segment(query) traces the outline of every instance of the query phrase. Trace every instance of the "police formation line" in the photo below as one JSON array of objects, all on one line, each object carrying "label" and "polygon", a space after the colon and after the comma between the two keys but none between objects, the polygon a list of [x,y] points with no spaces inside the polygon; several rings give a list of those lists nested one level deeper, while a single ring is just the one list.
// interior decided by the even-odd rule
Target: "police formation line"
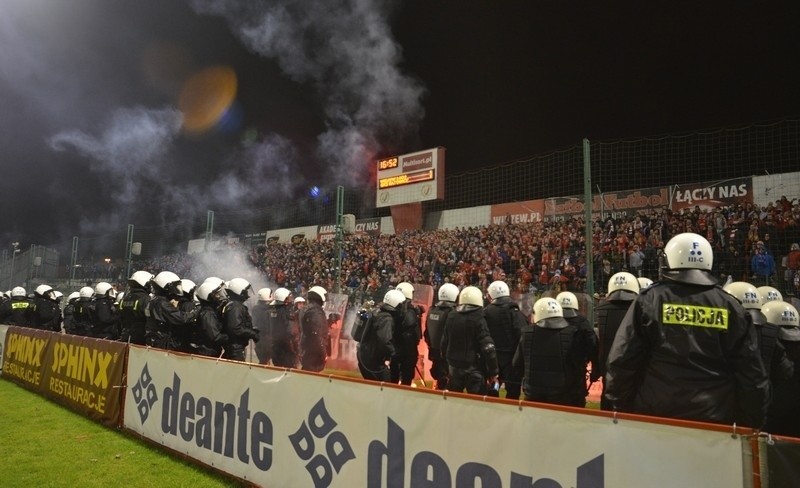
[{"label": "police formation line", "polygon": [[[531,324],[524,318],[503,280],[488,285],[488,305],[480,288],[443,284],[438,291],[438,301],[428,312],[424,340],[428,343],[432,375],[439,389],[497,396],[500,384],[505,386],[507,398],[584,407],[589,384],[602,379],[601,409],[716,423],[746,425],[772,433],[800,437],[800,367],[800,324],[797,310],[774,288],[733,281],[722,287],[711,273],[713,252],[708,240],[692,232],[674,236],[665,247],[666,266],[661,281],[654,282],[623,271],[610,277],[607,296],[597,305],[595,327],[580,313],[577,297],[569,291],[552,298],[541,298],[534,304]],[[392,367],[418,333],[415,317],[420,315],[403,283],[385,294],[382,304],[362,310],[352,335],[359,342],[357,356],[363,378],[379,381],[394,381]]]},{"label": "police formation line", "polygon": [[226,281],[212,276],[198,286],[188,279],[180,279],[175,273],[164,271],[154,275],[146,271],[137,271],[129,278],[127,292],[117,293],[109,283],[101,282],[94,287],[84,287],[69,296],[62,313],[59,303],[64,296],[47,285],[38,286],[30,299],[23,287],[16,287],[5,296],[0,308],[0,323],[61,332],[62,328],[69,334],[121,341],[190,353],[243,361],[250,341],[254,341],[259,362],[283,367],[322,371],[329,353],[329,323],[323,308],[327,291],[318,285],[310,288],[305,298],[293,297],[289,289],[279,288],[273,293],[267,287],[258,291],[257,302],[251,311],[245,304],[253,289],[246,279],[236,278]]},{"label": "police formation line", "polygon": [[[712,274],[713,250],[706,238],[689,232],[674,236],[665,247],[666,266],[658,283],[622,271],[609,278],[608,293],[597,306],[595,327],[580,313],[577,297],[569,291],[535,302],[530,324],[519,309],[504,281],[496,281],[487,286],[488,305],[480,288],[446,283],[439,288],[435,305],[428,312],[413,303],[413,285],[404,281],[385,294],[381,303],[362,309],[351,333],[357,344],[358,367],[364,379],[409,385],[417,372],[418,342],[426,340],[437,389],[498,396],[503,385],[508,398],[584,407],[589,384],[602,379],[601,409],[673,418],[749,426],[772,433],[800,437],[800,367],[800,323],[797,310],[774,288],[733,281],[722,288]],[[70,295],[62,317],[66,332],[243,361],[248,342],[253,339],[260,363],[321,372],[329,352],[329,322],[323,310],[326,290],[318,285],[310,288],[305,298],[294,298],[288,289],[261,289],[251,312],[245,304],[252,286],[239,277],[226,282],[213,276],[198,286],[167,271],[155,275],[139,270],[130,277],[128,290],[121,299],[106,282]],[[41,285],[30,301],[21,287],[15,288],[0,308],[2,322],[60,331],[59,296],[48,285]],[[425,331],[421,330],[422,315],[427,314]]]}]

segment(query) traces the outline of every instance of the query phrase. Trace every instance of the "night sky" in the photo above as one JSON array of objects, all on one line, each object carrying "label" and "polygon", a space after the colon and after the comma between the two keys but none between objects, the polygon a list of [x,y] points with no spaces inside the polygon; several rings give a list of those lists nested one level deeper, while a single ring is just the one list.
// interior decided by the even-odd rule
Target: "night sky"
[{"label": "night sky", "polygon": [[[778,2],[741,8],[729,2],[630,2],[629,9],[603,2],[366,1],[102,0],[0,0],[0,246],[44,244],[125,227],[126,223],[153,224],[203,216],[207,210],[251,208],[300,199],[311,186],[360,184],[374,158],[446,146],[448,174],[491,166],[576,144],[583,138],[609,140],[752,123],[800,115],[800,7],[797,2]],[[203,91],[187,93],[188,79],[213,72]]]}]

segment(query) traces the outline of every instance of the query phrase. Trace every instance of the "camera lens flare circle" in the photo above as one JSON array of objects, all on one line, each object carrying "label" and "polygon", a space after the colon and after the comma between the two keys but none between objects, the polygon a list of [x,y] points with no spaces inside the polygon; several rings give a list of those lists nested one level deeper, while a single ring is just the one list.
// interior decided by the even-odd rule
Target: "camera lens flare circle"
[{"label": "camera lens flare circle", "polygon": [[202,133],[214,127],[226,113],[232,105],[235,99],[237,91],[237,77],[235,71],[229,66],[215,66],[203,70],[190,77],[184,84],[178,100],[178,107],[184,116],[183,127],[184,131],[190,133]]}]

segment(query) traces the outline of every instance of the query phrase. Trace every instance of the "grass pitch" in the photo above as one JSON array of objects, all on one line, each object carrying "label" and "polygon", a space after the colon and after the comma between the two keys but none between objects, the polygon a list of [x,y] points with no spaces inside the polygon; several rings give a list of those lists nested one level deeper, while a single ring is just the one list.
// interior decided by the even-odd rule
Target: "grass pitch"
[{"label": "grass pitch", "polygon": [[107,428],[6,380],[0,379],[0,487],[98,487],[107,488],[111,486],[142,487],[166,486],[173,487],[234,487],[247,486],[172,456],[168,453],[121,431]]}]

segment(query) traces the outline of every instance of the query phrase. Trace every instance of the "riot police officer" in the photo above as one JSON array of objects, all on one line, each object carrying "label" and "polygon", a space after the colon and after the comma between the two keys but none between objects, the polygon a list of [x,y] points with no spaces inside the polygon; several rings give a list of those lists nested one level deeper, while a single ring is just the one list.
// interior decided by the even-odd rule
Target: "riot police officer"
[{"label": "riot police officer", "polygon": [[145,338],[147,344],[161,349],[178,350],[179,346],[175,333],[176,328],[191,328],[196,318],[198,311],[184,312],[178,308],[180,298],[183,293],[180,278],[174,273],[167,271],[162,271],[155,276],[152,282],[154,297],[147,303],[146,312],[147,316]]},{"label": "riot police officer", "polygon": [[727,284],[722,288],[737,299],[749,315],[756,330],[763,363],[770,381],[790,379],[794,373],[794,363],[788,359],[784,346],[778,339],[780,326],[767,322],[765,315],[761,312],[762,302],[762,297],[755,286],[747,282],[736,281]]},{"label": "riot police officer", "polygon": [[692,233],[682,233],[671,238],[664,249],[668,267],[663,274],[664,279],[641,292],[623,320],[609,353],[605,395],[615,408],[625,412],[728,424],[736,423],[756,428],[762,427],[769,394],[769,384],[758,347],[756,332],[740,303],[717,285],[717,279],[710,273],[713,263],[713,249],[705,237]]},{"label": "riot police officer", "polygon": [[32,327],[39,329],[57,332],[61,332],[61,320],[62,318],[61,311],[56,301],[55,291],[50,285],[42,284],[35,289],[32,304]]},{"label": "riot police officer", "polygon": [[320,286],[312,286],[307,293],[307,304],[300,313],[299,318],[301,330],[301,369],[318,372],[323,370],[326,363],[329,338],[329,328],[327,319],[323,308],[328,290]]},{"label": "riot police officer", "polygon": [[[499,371],[499,382],[505,384],[507,399],[518,399],[521,391],[521,378],[516,372],[512,364],[514,355],[527,321],[520,311],[518,304],[511,299],[508,285],[502,281],[493,281],[488,288],[488,294],[491,301],[485,308],[485,318],[495,346]],[[491,388],[488,393],[492,396],[499,396],[499,392]]]},{"label": "riot police officer", "polygon": [[0,307],[0,323],[27,327],[32,325],[33,321],[33,303],[27,296],[26,289],[20,286],[16,286],[11,291],[11,298],[3,303]]},{"label": "riot police officer", "polygon": [[227,301],[227,295],[224,289],[224,285],[221,280],[217,281],[206,281],[197,288],[195,293],[200,305],[196,321],[197,325],[194,329],[193,339],[191,343],[193,351],[204,356],[221,357],[228,343],[228,337],[224,332],[222,310]]},{"label": "riot police officer", "polygon": [[269,328],[269,310],[272,299],[272,292],[270,288],[260,288],[257,293],[257,301],[251,310],[251,315],[254,327],[259,330],[259,340],[255,347],[255,351],[260,364],[268,365],[272,359],[272,334]]},{"label": "riot police officer", "polygon": [[[273,364],[278,367],[293,368],[297,367],[298,357],[292,326],[292,322],[290,318],[291,312],[291,291],[282,287],[275,290],[272,296],[272,300],[267,309],[267,314],[268,328],[271,333],[271,353]],[[264,340],[262,335],[260,341]]]},{"label": "riot police officer", "polygon": [[571,406],[584,407],[586,394],[586,371],[591,343],[586,334],[576,325],[565,320],[562,307],[556,299],[547,297],[537,300],[533,308],[534,326],[525,329],[514,357],[514,366],[523,376],[523,391],[526,400]]},{"label": "riot police officer", "polygon": [[[775,379],[773,397],[769,407],[765,429],[768,433],[795,437],[800,437],[800,385],[800,372],[796,366],[795,372],[791,377],[784,379]],[[800,320],[797,309],[791,304],[781,301],[769,301],[762,308],[767,323],[779,327],[779,339],[785,349],[790,360],[796,364],[800,362]]]},{"label": "riot police officer", "polygon": [[94,293],[94,313],[92,317],[92,327],[90,333],[92,337],[111,340],[115,340],[119,338],[120,334],[119,325],[119,313],[115,305],[116,293],[111,284],[104,282],[100,282],[95,286]]},{"label": "riot police officer", "polygon": [[404,319],[396,324],[396,328],[393,332],[393,342],[395,349],[395,355],[390,361],[391,382],[410,385],[413,380],[418,359],[418,346],[422,337],[421,324],[421,318],[422,312],[420,308],[413,304],[413,284],[406,282],[401,282],[395,288],[405,296],[405,303],[401,306]]},{"label": "riot police officer", "polygon": [[133,273],[128,280],[128,290],[122,299],[119,304],[121,331],[121,335],[120,339],[125,342],[142,345],[145,345],[145,335],[146,319],[145,310],[150,298],[151,283],[154,275],[146,271],[140,270]]},{"label": "riot police officer", "polygon": [[[608,283],[608,295],[601,300],[595,311],[598,324],[598,333],[599,337],[598,348],[598,360],[590,378],[591,383],[604,376],[609,352],[618,329],[631,304],[638,295],[640,289],[638,280],[633,274],[626,272],[620,272],[611,276]],[[612,404],[601,393],[601,410],[612,410]],[[605,392],[606,382],[604,378],[602,391]]]},{"label": "riot police officer", "polygon": [[79,291],[79,297],[75,303],[73,314],[72,329],[67,328],[66,332],[72,334],[82,336],[90,336],[95,313],[94,290],[91,286],[84,286]]},{"label": "riot police officer", "polygon": [[74,313],[75,305],[80,297],[80,292],[73,292],[67,297],[67,302],[63,310],[63,324],[64,332],[68,334],[74,334],[75,324]]},{"label": "riot police officer", "polygon": [[[556,296],[556,300],[562,308],[563,314],[563,318],[569,323],[577,327],[580,338],[580,343],[585,345],[587,355],[589,361],[592,365],[590,375],[589,373],[590,382],[594,382],[600,377],[600,373],[594,371],[600,369],[598,353],[599,349],[598,343],[599,341],[596,332],[587,318],[579,313],[579,304],[577,296],[571,292],[561,292]],[[639,278],[639,283],[646,278]],[[588,387],[586,392],[588,395]]]},{"label": "riot police officer", "polygon": [[406,299],[403,293],[398,290],[389,290],[385,295],[383,301],[374,315],[366,324],[357,347],[357,356],[359,369],[363,379],[386,382],[390,381],[391,373],[386,363],[395,355],[395,348],[393,342],[393,331],[397,328],[396,324],[405,319],[404,306]]},{"label": "riot police officer", "polygon": [[449,314],[446,321],[441,346],[448,365],[449,379],[448,388],[452,391],[461,392],[465,390],[469,393],[478,394],[485,394],[487,390],[487,383],[493,385],[498,381],[498,368],[495,347],[484,316],[483,297],[481,290],[473,286],[467,286],[459,293],[459,303],[454,312]]},{"label": "riot police officer", "polygon": [[441,349],[441,342],[447,317],[455,308],[459,292],[458,287],[451,283],[445,283],[439,289],[437,295],[439,301],[430,309],[426,318],[426,328],[423,335],[429,351],[428,357],[431,362],[431,376],[436,382],[436,390],[446,390],[448,385],[448,367]]},{"label": "riot police officer", "polygon": [[244,302],[249,298],[249,293],[252,287],[248,281],[242,278],[233,278],[225,289],[229,300],[223,308],[222,314],[223,316],[224,332],[228,337],[229,346],[224,355],[226,359],[245,361],[245,353],[250,340],[258,342],[259,338],[259,331],[253,326],[251,316],[247,307]]}]

